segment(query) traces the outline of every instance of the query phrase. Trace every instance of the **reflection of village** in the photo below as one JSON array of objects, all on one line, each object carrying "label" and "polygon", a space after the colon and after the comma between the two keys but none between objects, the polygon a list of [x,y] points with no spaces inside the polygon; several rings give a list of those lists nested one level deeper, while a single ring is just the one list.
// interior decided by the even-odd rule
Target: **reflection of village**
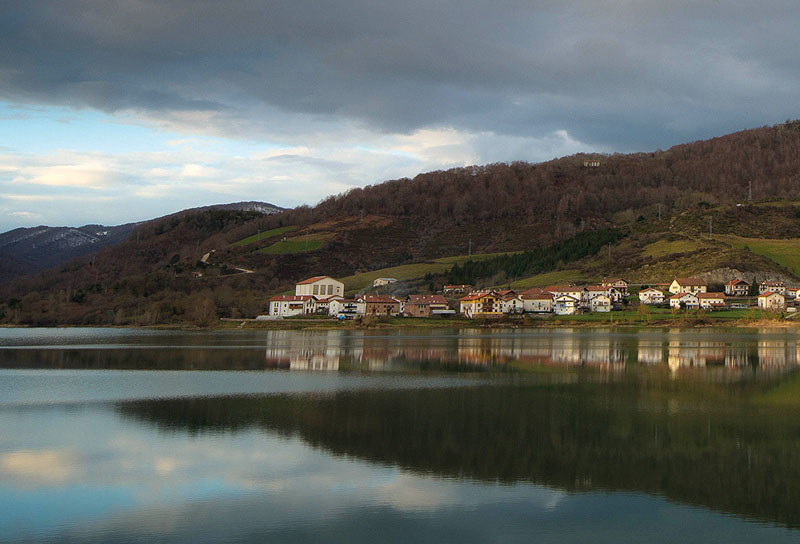
[{"label": "reflection of village", "polygon": [[685,372],[712,367],[738,371],[749,369],[771,372],[793,369],[800,359],[800,345],[797,338],[772,331],[762,331],[746,339],[738,336],[729,340],[714,334],[692,333],[677,329],[654,333],[617,333],[610,330],[596,329],[591,331],[567,329],[537,333],[491,333],[478,329],[462,329],[458,333],[413,337],[398,335],[375,336],[363,331],[328,331],[324,333],[306,333],[294,331],[270,331],[267,344],[266,359],[267,366],[295,370],[405,370],[410,364],[435,366],[462,365],[481,367],[513,364],[522,365],[583,366],[620,370],[631,363],[646,366],[665,365],[672,373]]}]

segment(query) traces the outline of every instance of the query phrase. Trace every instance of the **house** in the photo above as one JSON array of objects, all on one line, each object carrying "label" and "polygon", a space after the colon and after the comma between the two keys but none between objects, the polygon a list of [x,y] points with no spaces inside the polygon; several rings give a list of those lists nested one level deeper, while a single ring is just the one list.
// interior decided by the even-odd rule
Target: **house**
[{"label": "house", "polygon": [[580,302],[583,298],[583,288],[569,285],[566,286],[552,285],[545,288],[544,291],[553,294],[554,297],[565,295],[569,296],[576,299]]},{"label": "house", "polygon": [[603,279],[600,285],[604,287],[612,287],[620,292],[624,296],[628,296],[628,282],[621,278],[612,278],[608,279]]},{"label": "house", "polygon": [[694,294],[707,292],[707,283],[702,278],[675,278],[669,288],[669,292],[673,294],[692,293]]},{"label": "house", "polygon": [[798,292],[800,292],[800,289],[799,289],[795,287],[788,287],[786,288],[785,297],[788,299],[792,300],[796,300],[798,297]]},{"label": "house", "polygon": [[553,310],[556,315],[571,315],[577,313],[579,306],[581,302],[580,298],[565,294],[554,296],[553,301]]},{"label": "house", "polygon": [[404,307],[403,314],[412,317],[429,317],[432,315],[441,315],[454,314],[455,310],[450,310],[448,301],[443,295],[422,295],[414,294],[407,297]]},{"label": "house", "polygon": [[639,299],[641,304],[646,304],[651,305],[656,304],[660,304],[664,303],[665,297],[664,293],[660,290],[652,287],[639,291]]},{"label": "house", "polygon": [[520,296],[523,302],[523,311],[527,313],[549,313],[553,311],[553,295],[548,293],[543,293],[539,289],[540,293],[533,293],[529,294],[526,292],[521,294]]},{"label": "house", "polygon": [[785,307],[785,298],[782,293],[771,292],[769,291],[758,295],[758,309],[777,311]]},{"label": "house", "polygon": [[715,308],[724,308],[726,304],[725,294],[721,293],[716,292],[712,293],[701,293],[697,295],[698,301],[701,308],[709,310],[713,310]]},{"label": "house", "polygon": [[612,308],[613,301],[611,297],[607,295],[603,294],[599,294],[591,299],[589,302],[590,311],[595,312],[610,312]]},{"label": "house", "polygon": [[269,315],[274,316],[279,316],[284,317],[309,314],[313,312],[314,297],[308,295],[280,295],[269,298]]},{"label": "house", "polygon": [[366,311],[366,303],[357,301],[353,299],[343,299],[337,297],[330,301],[328,309],[329,315],[338,317],[351,318],[365,315]]},{"label": "house", "polygon": [[731,280],[725,284],[724,293],[729,296],[747,296],[749,293],[751,284],[743,280],[739,279]]},{"label": "house", "polygon": [[777,293],[785,296],[786,289],[785,282],[781,281],[762,281],[759,285],[759,294],[764,294],[768,292]]},{"label": "house", "polygon": [[677,309],[683,308],[690,309],[699,309],[699,301],[698,296],[692,293],[677,293],[669,298],[670,307]]},{"label": "house", "polygon": [[443,293],[448,294],[462,294],[471,292],[473,286],[464,284],[465,285],[443,285]]},{"label": "house", "polygon": [[365,304],[365,315],[381,315],[386,316],[397,315],[402,312],[402,305],[401,301],[389,296],[383,295],[362,295],[356,298],[356,301]]},{"label": "house", "polygon": [[344,296],[344,284],[328,276],[316,276],[302,281],[296,284],[295,295],[301,296],[310,295],[316,296],[319,298],[323,298],[335,295]]},{"label": "house", "polygon": [[523,313],[524,303],[520,296],[515,294],[508,294],[501,297],[501,309],[503,314],[518,314]]},{"label": "house", "polygon": [[484,317],[498,317],[502,316],[502,300],[494,292],[488,293],[480,293],[472,294],[460,299],[460,312],[469,318]]},{"label": "house", "polygon": [[343,300],[343,297],[338,295],[334,295],[332,296],[323,298],[313,297],[312,306],[312,313],[319,314],[329,314],[329,307],[331,302],[335,300]]},{"label": "house", "polygon": [[380,287],[396,283],[399,281],[395,278],[376,278],[372,283],[373,288],[374,287]]}]

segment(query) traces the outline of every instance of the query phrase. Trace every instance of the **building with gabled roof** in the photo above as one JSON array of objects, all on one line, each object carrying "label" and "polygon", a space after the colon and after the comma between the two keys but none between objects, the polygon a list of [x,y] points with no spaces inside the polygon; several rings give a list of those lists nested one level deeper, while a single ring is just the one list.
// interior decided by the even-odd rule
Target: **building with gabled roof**
[{"label": "building with gabled roof", "polygon": [[285,317],[309,314],[313,312],[314,298],[309,295],[278,295],[270,298],[268,302],[269,311],[269,315]]},{"label": "building with gabled roof", "polygon": [[699,293],[697,296],[700,307],[704,309],[724,308],[726,305],[726,298],[723,293],[715,292],[710,293],[706,292],[707,293]]},{"label": "building with gabled roof", "polygon": [[412,317],[429,317],[432,315],[442,315],[453,314],[456,312],[449,308],[449,304],[446,298],[442,295],[428,295],[412,294],[407,297],[404,305],[403,314]]},{"label": "building with gabled roof", "polygon": [[763,294],[769,292],[778,293],[785,296],[786,287],[785,282],[781,281],[765,281],[760,282],[759,287],[759,294]]},{"label": "building with gabled roof", "polygon": [[493,292],[487,293],[477,293],[468,295],[460,300],[460,312],[468,318],[485,317],[502,317],[502,299]]},{"label": "building with gabled roof", "polygon": [[689,309],[698,309],[700,303],[697,295],[693,293],[686,292],[675,294],[669,297],[670,308],[679,309],[682,307]]},{"label": "building with gabled roof", "polygon": [[675,278],[669,288],[669,292],[674,294],[687,293],[692,293],[694,294],[707,292],[707,285],[706,281],[700,278]]},{"label": "building with gabled roof", "polygon": [[323,298],[335,295],[344,296],[344,285],[343,283],[328,276],[315,276],[297,283],[295,291],[295,295],[308,295],[315,296],[319,298]]},{"label": "building with gabled roof", "polygon": [[729,281],[725,284],[724,291],[726,295],[731,296],[747,296],[749,293],[751,285],[750,283],[744,280],[738,279],[734,279]]},{"label": "building with gabled roof", "polygon": [[758,308],[765,310],[775,311],[783,309],[785,306],[785,299],[784,295],[779,293],[769,291],[758,295]]}]

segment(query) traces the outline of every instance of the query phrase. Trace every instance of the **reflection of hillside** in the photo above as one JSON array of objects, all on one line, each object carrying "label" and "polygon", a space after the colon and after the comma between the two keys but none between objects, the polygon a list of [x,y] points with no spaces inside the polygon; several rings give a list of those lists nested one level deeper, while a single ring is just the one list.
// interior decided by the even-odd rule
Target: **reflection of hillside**
[{"label": "reflection of hillside", "polygon": [[175,431],[236,430],[257,427],[281,434],[300,436],[312,446],[374,462],[395,464],[414,471],[450,477],[464,477],[506,482],[529,481],[571,490],[596,489],[641,491],[756,518],[798,526],[800,522],[800,422],[789,414],[768,410],[759,412],[732,402],[728,389],[695,383],[682,383],[681,394],[670,393],[667,385],[646,390],[631,382],[593,386],[490,387],[438,390],[344,392],[326,396],[287,396],[154,401],[120,404],[117,409],[124,415]]}]

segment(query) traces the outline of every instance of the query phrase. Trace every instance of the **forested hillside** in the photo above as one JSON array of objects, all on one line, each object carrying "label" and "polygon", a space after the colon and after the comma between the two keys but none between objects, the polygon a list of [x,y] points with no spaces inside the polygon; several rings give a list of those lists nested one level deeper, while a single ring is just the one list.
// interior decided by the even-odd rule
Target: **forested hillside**
[{"label": "forested hillside", "polygon": [[[589,279],[621,274],[653,280],[673,273],[690,274],[721,267],[792,275],[791,256],[769,257],[774,244],[761,247],[748,240],[763,238],[777,240],[800,237],[800,212],[792,199],[800,199],[800,122],[788,122],[649,153],[602,155],[576,155],[538,164],[518,163],[475,166],[420,174],[414,178],[391,181],[329,197],[314,207],[305,206],[266,216],[253,212],[215,210],[193,211],[138,226],[127,242],[55,270],[17,281],[0,292],[0,322],[24,324],[91,323],[140,324],[174,322],[205,324],[221,316],[251,316],[264,310],[268,296],[291,289],[296,280],[321,273],[342,278],[366,271],[415,264],[410,279],[426,277],[418,286],[434,290],[443,280],[520,281],[520,275],[563,269]],[[481,265],[462,265],[446,274],[428,272],[424,264],[449,256],[528,251],[523,257]],[[611,228],[625,235],[595,244],[584,244],[591,232]],[[611,242],[614,247],[606,259],[591,259],[598,247]],[[705,240],[710,222],[717,234],[743,238]],[[781,200],[763,207],[760,202]]]}]

